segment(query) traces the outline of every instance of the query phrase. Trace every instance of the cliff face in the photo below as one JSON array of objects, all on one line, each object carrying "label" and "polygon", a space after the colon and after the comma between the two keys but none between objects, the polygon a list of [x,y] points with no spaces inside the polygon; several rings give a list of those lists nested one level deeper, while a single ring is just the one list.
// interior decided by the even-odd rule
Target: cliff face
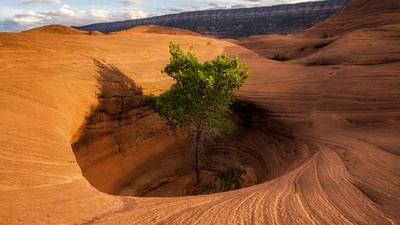
[{"label": "cliff face", "polygon": [[92,24],[75,28],[87,31],[95,30],[107,33],[131,28],[136,26],[147,25],[157,25],[187,29],[201,34],[219,38],[233,38],[238,39],[254,35],[271,34],[291,34],[299,32],[312,26],[317,23],[326,19],[332,15],[346,4],[349,0],[327,0],[329,1],[309,2],[287,5],[281,5],[265,7],[249,8],[238,9],[197,11],[181,13],[142,19],[105,23]]}]

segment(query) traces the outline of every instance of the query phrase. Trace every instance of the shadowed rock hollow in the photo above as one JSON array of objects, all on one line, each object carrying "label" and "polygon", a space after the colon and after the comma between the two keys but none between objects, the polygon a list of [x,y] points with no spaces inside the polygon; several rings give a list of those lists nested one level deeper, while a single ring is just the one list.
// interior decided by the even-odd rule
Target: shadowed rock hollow
[{"label": "shadowed rock hollow", "polygon": [[[354,0],[338,14],[314,28],[292,37],[268,36],[253,37],[236,44],[224,41],[195,36],[132,32],[109,35],[92,35],[70,32],[54,32],[55,27],[45,27],[37,32],[15,33],[0,33],[0,200],[0,224],[157,224],[399,224],[400,198],[400,86],[399,37],[400,27],[398,19],[398,1],[368,1]],[[234,191],[208,195],[166,198],[146,198],[115,195],[140,195],[170,181],[171,175],[190,169],[192,157],[186,150],[188,143],[182,131],[170,132],[158,116],[141,105],[137,95],[164,92],[173,81],[159,72],[168,61],[168,40],[182,44],[186,49],[191,43],[201,60],[209,60],[220,54],[238,55],[252,70],[251,76],[236,94],[235,119],[240,126],[233,139],[217,142],[210,157],[217,162],[215,168],[226,167],[226,159],[232,159],[243,164],[252,172],[257,185]],[[289,62],[270,61],[271,49],[283,49],[286,43]],[[346,18],[342,12],[360,15],[358,22],[349,17],[347,22],[355,24],[343,30],[338,29]],[[334,36],[324,39],[320,38],[322,30]],[[380,23],[369,23],[373,18]]]},{"label": "shadowed rock hollow", "polygon": [[[141,103],[142,90],[129,78],[114,66],[98,60],[93,59],[98,74],[97,79],[99,85],[98,104],[87,118],[85,124],[78,132],[72,144],[76,157],[85,178],[97,189],[104,192],[117,195],[146,196],[169,196],[192,195],[194,184],[194,154],[191,147],[191,138],[187,137],[186,132],[181,130],[170,131],[163,120],[157,116],[154,112]],[[286,131],[288,136],[274,135],[275,120],[267,121],[270,113],[242,100],[234,104],[234,118],[239,127],[236,133],[230,138],[216,140],[207,144],[204,154],[208,162],[202,164],[202,169],[211,172],[215,172],[235,167],[242,166],[247,170],[244,182],[245,186],[263,182],[276,176],[287,170],[289,166],[293,167],[294,160],[302,157],[301,146],[297,146],[296,140],[290,136],[290,131]],[[276,143],[284,143],[286,151],[280,152],[281,145]],[[202,179],[206,182],[211,178],[206,176]],[[256,126],[261,122],[265,127]],[[278,126],[278,131],[283,131],[282,127]]]}]

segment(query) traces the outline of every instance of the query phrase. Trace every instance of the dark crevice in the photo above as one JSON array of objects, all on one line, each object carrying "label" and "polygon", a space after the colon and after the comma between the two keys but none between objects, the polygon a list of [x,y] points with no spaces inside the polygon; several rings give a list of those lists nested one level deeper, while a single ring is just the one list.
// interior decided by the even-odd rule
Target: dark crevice
[{"label": "dark crevice", "polygon": [[368,190],[368,188],[359,186],[359,185],[353,183],[354,187],[355,187],[365,196],[377,205],[381,207],[382,207],[382,204],[378,201],[378,197],[375,197],[373,193],[375,191],[371,190]]}]

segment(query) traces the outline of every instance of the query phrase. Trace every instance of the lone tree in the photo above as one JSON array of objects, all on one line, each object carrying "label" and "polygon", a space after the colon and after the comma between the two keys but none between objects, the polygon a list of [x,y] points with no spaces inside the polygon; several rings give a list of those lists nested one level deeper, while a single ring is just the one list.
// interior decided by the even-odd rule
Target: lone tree
[{"label": "lone tree", "polygon": [[242,86],[250,71],[245,64],[240,62],[238,56],[231,60],[226,55],[218,56],[215,61],[200,63],[196,55],[192,51],[192,46],[186,54],[182,51],[179,45],[170,42],[170,51],[171,55],[170,62],[162,72],[174,79],[175,83],[171,86],[169,90],[159,96],[150,95],[145,97],[145,101],[161,116],[167,119],[167,124],[173,131],[177,126],[184,127],[188,126],[191,128],[190,132],[194,137],[196,179],[196,183],[200,184],[199,163],[199,151],[202,145],[204,138],[212,138],[221,135],[231,135],[236,128],[234,123],[227,117],[231,113],[230,108],[234,100],[233,90]]}]

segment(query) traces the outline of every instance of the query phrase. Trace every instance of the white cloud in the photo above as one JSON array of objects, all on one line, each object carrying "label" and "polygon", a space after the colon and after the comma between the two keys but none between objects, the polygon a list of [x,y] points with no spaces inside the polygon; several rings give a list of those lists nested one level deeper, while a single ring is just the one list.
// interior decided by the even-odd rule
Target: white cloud
[{"label": "white cloud", "polygon": [[0,14],[3,19],[5,18],[9,18],[12,17],[17,14],[22,13],[25,11],[22,9],[11,7],[4,6],[0,6]]},{"label": "white cloud", "polygon": [[55,3],[60,3],[60,0],[23,0],[22,3],[25,4],[40,3],[52,4]]},{"label": "white cloud", "polygon": [[141,10],[132,10],[128,12],[129,18],[130,19],[138,19],[145,18],[149,16],[149,14]]},{"label": "white cloud", "polygon": [[91,23],[106,22],[144,18],[150,15],[149,14],[139,9],[135,9],[120,11],[114,11],[110,8],[99,6],[93,6],[86,10],[84,10],[64,4],[58,10],[37,12],[32,11],[16,14],[13,18],[0,20],[0,31],[20,31],[29,29],[40,26],[52,24],[75,25],[86,25]]},{"label": "white cloud", "polygon": [[126,6],[134,6],[142,4],[144,2],[141,0],[124,0],[120,2],[122,4]]},{"label": "white cloud", "polygon": [[31,11],[30,12],[23,14],[17,14],[13,20],[13,21],[19,25],[24,26],[31,26],[37,23],[39,23],[42,19],[46,18],[46,16],[42,14],[37,14]]},{"label": "white cloud", "polygon": [[69,17],[74,17],[80,12],[77,12],[77,13],[72,10],[68,5],[64,4],[59,10],[60,15],[66,16]]}]

